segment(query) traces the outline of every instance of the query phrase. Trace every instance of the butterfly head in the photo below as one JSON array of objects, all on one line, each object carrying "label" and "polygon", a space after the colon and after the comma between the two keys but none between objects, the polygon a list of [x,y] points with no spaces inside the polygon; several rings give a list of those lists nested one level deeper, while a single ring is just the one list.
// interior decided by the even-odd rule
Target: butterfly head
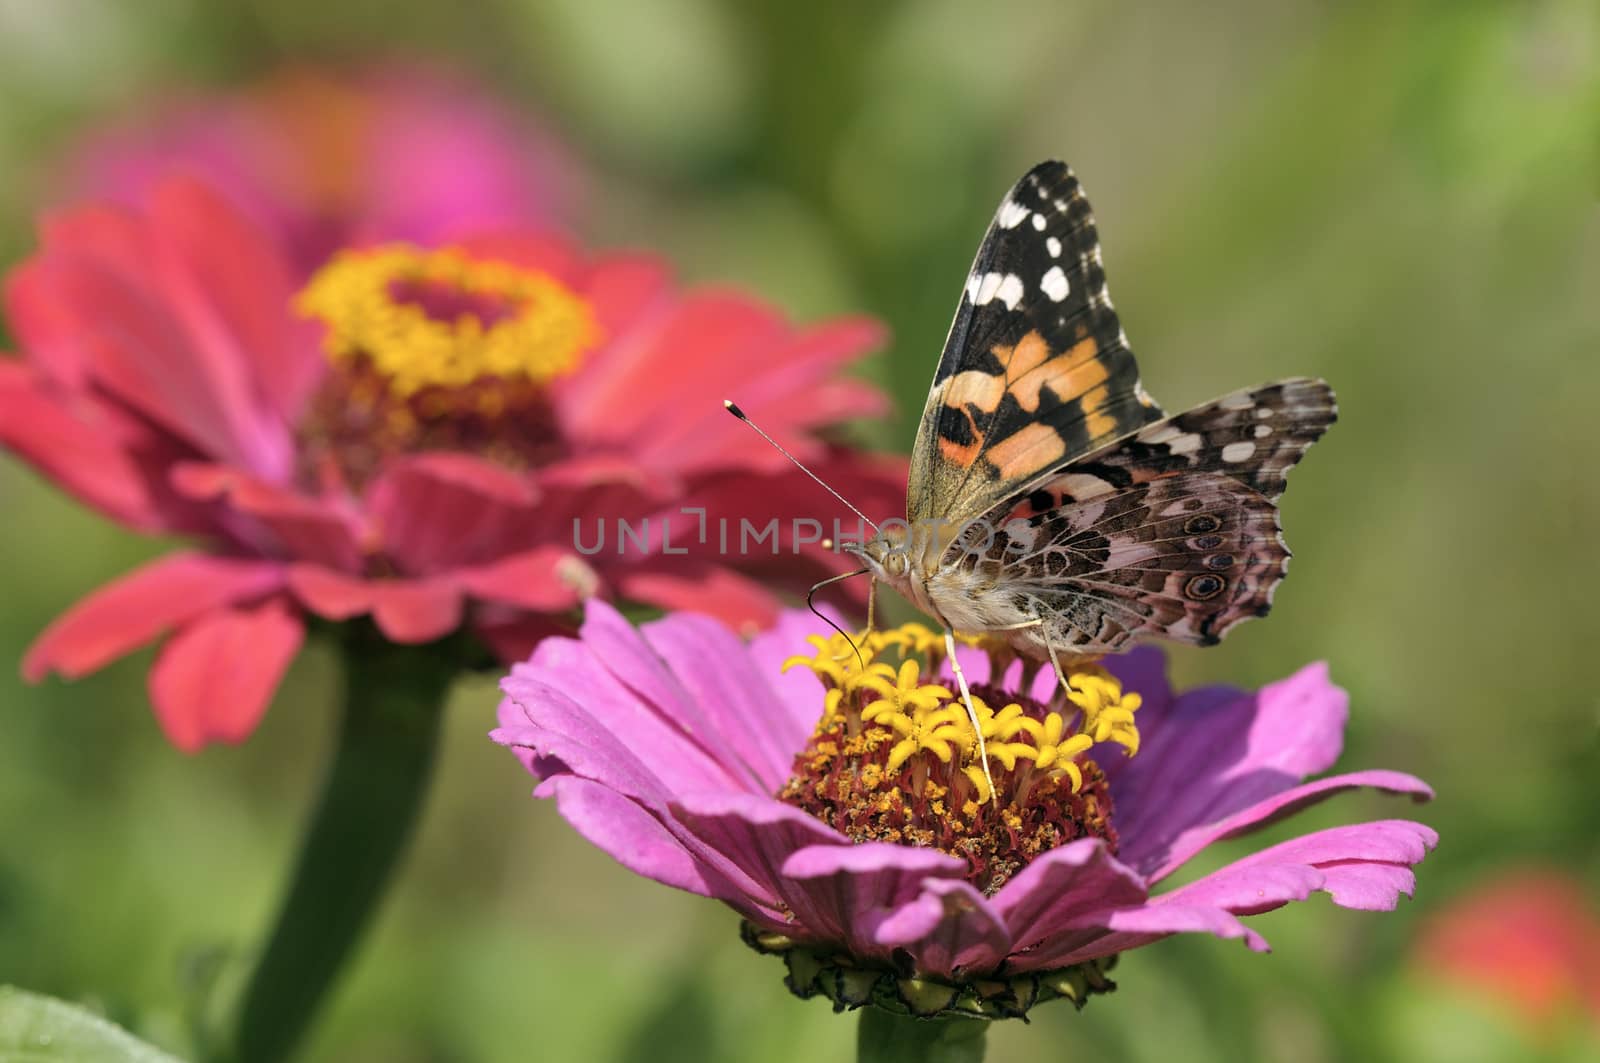
[{"label": "butterfly head", "polygon": [[845,542],[840,544],[841,549],[859,558],[874,578],[896,585],[905,579],[910,568],[911,540],[910,530],[903,523],[886,523],[871,539],[864,542]]}]

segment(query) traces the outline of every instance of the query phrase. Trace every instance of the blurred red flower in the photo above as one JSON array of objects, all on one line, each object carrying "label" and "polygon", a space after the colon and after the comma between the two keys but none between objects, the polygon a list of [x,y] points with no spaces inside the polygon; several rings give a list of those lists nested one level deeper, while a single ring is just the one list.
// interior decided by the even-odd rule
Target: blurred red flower
[{"label": "blurred red flower", "polygon": [[62,183],[74,198],[105,198],[136,206],[157,182],[176,173],[202,178],[221,190],[257,222],[282,235],[299,272],[308,272],[339,247],[385,238],[429,243],[466,229],[518,223],[548,223],[571,215],[578,184],[573,160],[557,141],[462,78],[425,66],[394,64],[351,73],[290,66],[239,92],[178,94],[90,134],[70,155]]},{"label": "blurred red flower", "polygon": [[1427,974],[1502,1001],[1537,1030],[1575,1013],[1600,1022],[1600,914],[1579,883],[1561,870],[1524,867],[1504,872],[1436,911],[1424,925],[1416,947],[1417,965]]},{"label": "blurred red flower", "polygon": [[[661,261],[639,254],[589,255],[564,238],[527,231],[470,239],[433,251],[398,243],[339,253],[302,288],[280,244],[226,197],[188,179],[158,186],[139,207],[81,206],[45,219],[40,250],[8,276],[5,306],[23,358],[0,360],[0,441],[87,504],[136,530],[187,535],[197,541],[98,590],[54,623],[28,652],[24,674],[80,676],[170,632],[148,679],[157,716],[173,743],[186,750],[249,735],[302,641],[307,614],[338,622],[365,615],[393,642],[426,643],[467,627],[509,660],[523,655],[589,596],[611,595],[673,609],[688,605],[746,625],[772,620],[779,603],[764,581],[777,569],[794,585],[840,569],[838,557],[815,548],[718,542],[717,521],[829,514],[828,500],[720,408],[723,394],[737,395],[771,430],[862,506],[890,513],[902,496],[903,462],[865,457],[823,442],[817,431],[886,408],[880,393],[837,372],[881,340],[877,324],[857,317],[798,330],[771,307],[738,291],[679,292]],[[652,522],[647,542],[579,550],[577,520]]]}]

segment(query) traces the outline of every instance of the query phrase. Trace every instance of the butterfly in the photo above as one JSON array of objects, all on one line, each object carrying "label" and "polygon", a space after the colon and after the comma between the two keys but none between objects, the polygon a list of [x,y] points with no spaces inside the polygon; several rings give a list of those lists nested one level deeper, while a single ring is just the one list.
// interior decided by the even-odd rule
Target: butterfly
[{"label": "butterfly", "polygon": [[1337,417],[1333,391],[1319,379],[1293,378],[1237,391],[1171,417],[1147,394],[1107,290],[1096,225],[1079,181],[1066,164],[1048,160],[1029,171],[1003,199],[972,264],[922,415],[909,470],[906,520],[885,522],[870,540],[842,544],[872,574],[940,622],[970,715],[971,697],[955,656],[953,632],[998,636],[1029,657],[1050,660],[1065,685],[1060,660],[1112,653],[1148,637],[1210,646],[1241,620],[1266,615],[1290,555],[1282,537],[1277,504],[1288,471]]}]

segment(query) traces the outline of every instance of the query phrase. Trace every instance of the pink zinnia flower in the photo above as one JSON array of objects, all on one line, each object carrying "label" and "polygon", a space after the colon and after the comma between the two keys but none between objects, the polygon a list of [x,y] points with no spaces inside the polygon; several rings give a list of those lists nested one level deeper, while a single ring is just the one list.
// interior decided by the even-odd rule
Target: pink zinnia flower
[{"label": "pink zinnia flower", "polygon": [[405,240],[428,244],[468,228],[549,222],[569,215],[574,196],[573,163],[556,141],[461,77],[417,65],[393,64],[351,73],[290,66],[239,92],[179,94],[89,134],[70,156],[62,182],[73,198],[110,198],[127,205],[138,205],[158,182],[177,173],[205,179],[285,240],[298,273],[310,272],[336,248],[376,240]]},{"label": "pink zinnia flower", "polygon": [[1580,1015],[1600,1029],[1600,915],[1577,880],[1552,868],[1520,867],[1503,872],[1436,911],[1423,926],[1414,951],[1417,967],[1432,978],[1460,986],[1504,1007],[1537,1033],[1550,1033],[1565,1019]]},{"label": "pink zinnia flower", "polygon": [[1255,830],[1333,794],[1362,787],[1427,798],[1429,787],[1407,774],[1369,770],[1303,782],[1333,765],[1341,749],[1347,698],[1319,663],[1254,693],[1215,687],[1174,695],[1153,648],[1068,670],[1073,692],[1064,696],[1053,673],[995,651],[961,650],[985,734],[995,790],[990,793],[959,696],[942,677],[941,638],[916,624],[859,638],[861,658],[841,636],[806,638],[814,619],[794,613],[747,645],[712,619],[683,613],[633,629],[613,609],[591,604],[579,639],[549,639],[507,678],[494,740],[512,749],[574,828],[634,872],[729,903],[746,920],[746,940],[788,960],[791,989],[850,1007],[871,1001],[917,1014],[1011,1016],[1052,995],[1081,999],[1106,985],[1103,971],[1117,954],[1179,932],[1208,932],[1265,951],[1266,941],[1240,919],[1325,891],[1341,907],[1387,911],[1414,888],[1412,868],[1437,841],[1430,828],[1403,819],[1325,829],[1260,850],[1186,885],[1157,893],[1159,883],[1213,843]]},{"label": "pink zinnia flower", "polygon": [[[714,529],[719,516],[754,520],[813,513],[818,494],[720,408],[723,394],[738,393],[776,431],[867,507],[889,506],[903,485],[903,462],[850,455],[821,442],[814,432],[886,408],[880,393],[837,373],[881,338],[874,322],[852,318],[798,330],[772,308],[736,291],[678,292],[660,261],[637,254],[590,255],[561,237],[522,232],[458,241],[444,250],[391,244],[340,254],[297,293],[294,267],[272,239],[223,197],[187,180],[162,185],[139,210],[90,205],[46,218],[41,250],[9,276],[5,300],[24,358],[0,361],[0,441],[86,503],[137,530],[190,536],[195,542],[97,591],[52,625],[26,655],[25,676],[80,676],[172,631],[149,676],[154,707],[172,742],[185,749],[248,736],[301,643],[307,614],[338,622],[369,615],[388,640],[422,644],[465,627],[514,660],[586,598],[606,593],[671,609],[691,601],[740,623],[770,622],[779,605],[765,580],[778,568],[799,585],[838,569],[840,559],[815,547],[796,558],[792,542],[722,550]],[[651,548],[577,550],[577,519],[650,524]]]}]

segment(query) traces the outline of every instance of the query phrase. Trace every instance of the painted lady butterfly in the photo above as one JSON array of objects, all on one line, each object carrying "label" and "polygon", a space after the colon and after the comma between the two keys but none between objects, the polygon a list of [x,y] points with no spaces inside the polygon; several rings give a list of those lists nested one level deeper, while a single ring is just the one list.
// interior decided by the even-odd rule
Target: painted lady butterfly
[{"label": "painted lady butterfly", "polygon": [[[1333,392],[1321,379],[1295,378],[1237,392],[1169,418],[1146,392],[1107,291],[1095,224],[1078,180],[1064,163],[1036,165],[1005,197],[976,255],[922,415],[911,463],[906,522],[888,522],[866,543],[844,544],[872,573],[942,623],[953,660],[952,632],[995,634],[1036,660],[1070,657],[1107,653],[1149,636],[1209,646],[1243,619],[1265,615],[1289,560],[1276,511],[1288,470],[1336,418]],[[965,677],[956,674],[971,713]]]}]

